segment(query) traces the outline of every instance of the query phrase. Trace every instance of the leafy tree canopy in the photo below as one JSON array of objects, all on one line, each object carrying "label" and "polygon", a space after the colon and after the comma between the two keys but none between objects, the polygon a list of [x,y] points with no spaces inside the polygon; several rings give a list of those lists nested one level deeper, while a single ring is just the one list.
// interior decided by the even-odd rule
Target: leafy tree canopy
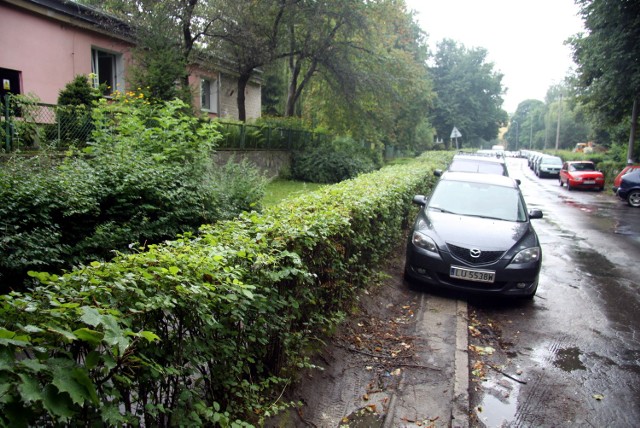
[{"label": "leafy tree canopy", "polygon": [[475,145],[480,140],[491,140],[496,138],[500,127],[507,123],[508,115],[502,108],[504,90],[501,84],[503,75],[495,71],[492,63],[486,62],[487,51],[482,48],[469,49],[448,38],[438,44],[434,60],[435,64],[431,69],[434,80],[434,88],[437,94],[432,120],[439,137],[447,140],[454,126],[462,133],[464,141],[471,142]]},{"label": "leafy tree canopy", "polygon": [[605,0],[578,0],[587,32],[574,37],[569,41],[573,48],[574,58],[577,65],[575,81],[579,97],[592,110],[612,124],[617,123],[629,116],[633,102],[640,94],[640,20],[640,2],[627,0],[613,2]]}]

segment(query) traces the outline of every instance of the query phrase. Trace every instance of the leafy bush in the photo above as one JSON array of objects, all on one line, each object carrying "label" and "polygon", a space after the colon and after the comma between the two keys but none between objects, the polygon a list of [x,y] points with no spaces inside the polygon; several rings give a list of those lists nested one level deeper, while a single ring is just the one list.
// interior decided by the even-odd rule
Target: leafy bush
[{"label": "leafy bush", "polygon": [[179,100],[151,106],[142,95],[130,93],[109,102],[103,100],[93,109],[94,129],[89,146],[81,153],[69,153],[63,159],[56,161],[53,155],[43,151],[38,157],[26,158],[15,155],[0,172],[0,227],[3,231],[0,241],[0,276],[4,291],[20,288],[28,270],[47,270],[53,272],[93,260],[107,260],[114,256],[114,250],[128,251],[131,243],[151,244],[174,238],[180,233],[197,230],[200,225],[231,217],[253,207],[262,197],[264,184],[250,165],[228,166],[218,173],[214,170],[211,155],[219,135],[215,123],[196,119],[190,115],[188,107]]},{"label": "leafy bush", "polygon": [[334,140],[331,144],[321,145],[301,151],[293,152],[291,172],[294,179],[318,183],[336,183],[354,177],[359,174],[373,171],[376,167],[374,160],[374,154],[350,138],[342,137]]},{"label": "leafy bush", "polygon": [[274,405],[285,381],[305,362],[304,353],[319,332],[332,326],[366,283],[372,270],[399,241],[412,211],[411,199],[415,193],[426,193],[434,178],[431,170],[445,160],[422,157],[413,163],[390,167],[293,199],[266,210],[263,214],[245,213],[235,220],[202,227],[199,236],[189,236],[149,247],[147,252],[119,256],[110,263],[93,262],[61,276],[31,272],[43,284],[29,294],[14,293],[0,297],[0,424],[7,426],[77,425],[212,426],[246,426],[259,423],[288,404]]},{"label": "leafy bush", "polygon": [[261,207],[260,201],[264,198],[266,186],[268,182],[268,178],[258,169],[258,167],[246,159],[238,161],[232,156],[223,167],[218,168],[213,171],[212,180],[216,195],[215,199],[219,202],[219,208],[218,217],[221,219],[232,219],[242,212],[255,210],[260,211]]}]

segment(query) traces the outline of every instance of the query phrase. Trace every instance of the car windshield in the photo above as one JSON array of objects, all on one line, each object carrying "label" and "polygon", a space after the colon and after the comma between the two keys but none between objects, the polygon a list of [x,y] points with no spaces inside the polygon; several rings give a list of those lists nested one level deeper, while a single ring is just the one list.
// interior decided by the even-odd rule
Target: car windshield
[{"label": "car windshield", "polygon": [[429,200],[428,209],[468,216],[473,216],[510,221],[526,221],[526,214],[524,202],[519,191],[515,188],[483,183],[448,180],[443,180],[438,183]]},{"label": "car windshield", "polygon": [[502,164],[494,162],[483,162],[480,160],[472,160],[454,159],[448,168],[449,171],[460,172],[473,172],[493,174],[506,175],[504,166]]},{"label": "car windshield", "polygon": [[555,157],[546,157],[541,159],[541,164],[554,165],[562,165],[562,161],[561,158]]},{"label": "car windshield", "polygon": [[595,169],[594,164],[590,163],[574,163],[569,166],[569,170],[572,171],[594,171]]}]

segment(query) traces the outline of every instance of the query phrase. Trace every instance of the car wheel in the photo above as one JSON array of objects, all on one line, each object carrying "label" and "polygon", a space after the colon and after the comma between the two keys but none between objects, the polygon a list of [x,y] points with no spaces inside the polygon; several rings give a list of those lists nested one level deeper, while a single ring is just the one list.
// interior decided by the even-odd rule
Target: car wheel
[{"label": "car wheel", "polygon": [[629,193],[627,197],[627,201],[630,206],[635,207],[640,207],[640,190],[634,190]]}]

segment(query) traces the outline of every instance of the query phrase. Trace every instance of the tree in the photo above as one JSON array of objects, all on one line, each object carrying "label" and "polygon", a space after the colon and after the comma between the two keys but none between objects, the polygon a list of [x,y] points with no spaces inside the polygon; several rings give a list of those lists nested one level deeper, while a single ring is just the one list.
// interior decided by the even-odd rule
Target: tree
[{"label": "tree", "polygon": [[424,35],[402,1],[386,0],[363,3],[361,10],[364,21],[359,21],[363,26],[343,38],[331,53],[337,55],[328,63],[321,63],[314,78],[310,80],[301,98],[300,112],[304,118],[317,125],[325,127],[338,134],[348,135],[379,148],[386,146],[412,153],[423,150],[425,145],[432,142],[423,140],[429,133],[428,112],[432,105],[433,93],[431,81],[425,61],[428,53]]},{"label": "tree", "polygon": [[437,51],[434,59],[436,64],[431,69],[434,80],[434,88],[437,94],[432,120],[440,138],[448,138],[454,126],[458,128],[466,141],[479,143],[480,140],[491,140],[496,138],[500,127],[507,123],[508,115],[501,107],[503,102],[502,95],[504,90],[501,84],[503,75],[494,71],[492,63],[486,62],[487,51],[482,48],[468,49],[452,40],[446,39],[437,44]]},{"label": "tree", "polygon": [[317,73],[319,68],[323,68],[326,72],[334,74],[337,80],[342,80],[349,75],[342,71],[350,66],[349,50],[362,50],[361,46],[356,45],[357,34],[365,29],[364,4],[359,0],[346,0],[341,2],[329,1],[299,1],[292,10],[287,23],[287,29],[286,40],[289,47],[287,57],[289,76],[289,82],[285,112],[285,116],[294,116],[295,106],[309,80]]},{"label": "tree", "polygon": [[278,58],[286,56],[280,48],[283,38],[282,34],[287,25],[287,18],[290,11],[300,0],[267,0],[247,2],[241,2],[230,0],[220,3],[224,8],[220,16],[220,25],[212,27],[206,34],[211,39],[211,43],[207,46],[207,50],[210,54],[227,59],[227,65],[236,72],[238,77],[237,90],[237,102],[240,121],[246,120],[245,95],[246,86],[257,69],[269,64]]},{"label": "tree", "polygon": [[579,98],[602,123],[613,126],[631,116],[628,152],[628,161],[632,161],[634,148],[638,113],[638,103],[640,99],[640,43],[640,2],[631,0],[611,2],[606,0],[577,0],[587,30],[587,34],[580,34],[569,40],[573,48],[574,61],[577,65],[575,83]]}]

